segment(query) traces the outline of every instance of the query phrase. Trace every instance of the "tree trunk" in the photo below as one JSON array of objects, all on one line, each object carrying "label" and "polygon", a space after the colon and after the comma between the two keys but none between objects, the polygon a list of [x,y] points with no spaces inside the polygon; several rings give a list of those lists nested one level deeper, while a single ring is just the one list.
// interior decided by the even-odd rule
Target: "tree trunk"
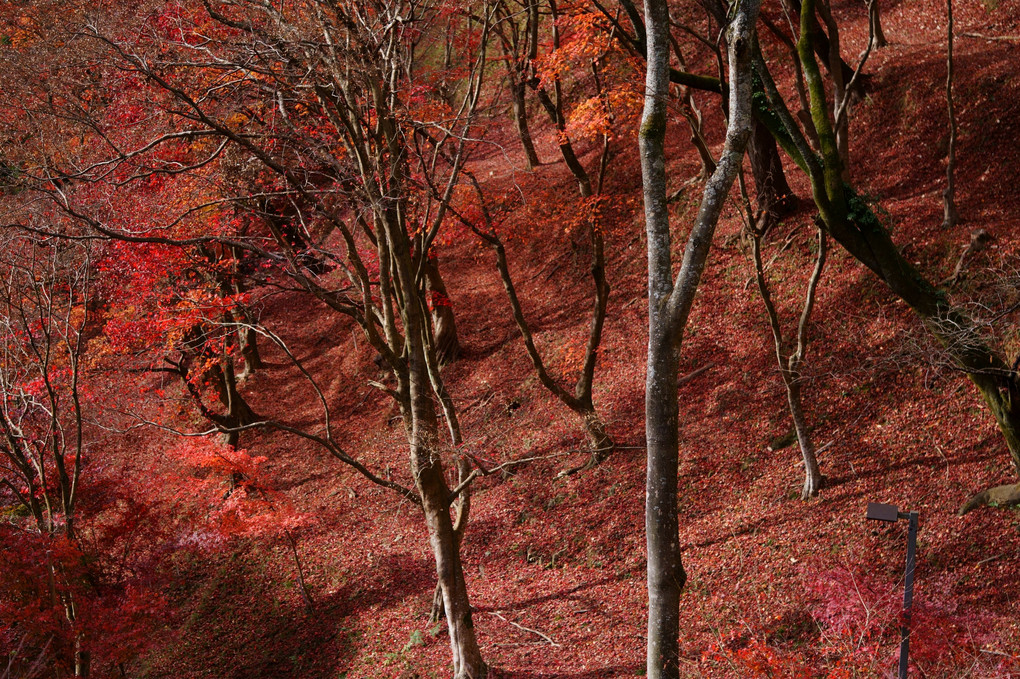
[{"label": "tree trunk", "polygon": [[748,147],[748,155],[755,184],[757,208],[762,220],[761,228],[766,231],[774,226],[782,215],[789,211],[795,200],[787,180],[775,140],[765,125],[756,119],[753,126],[752,134]]},{"label": "tree trunk", "polygon": [[947,71],[946,88],[949,130],[947,169],[947,184],[943,194],[944,202],[944,219],[941,227],[948,229],[953,227],[958,223],[959,219],[955,201],[955,171],[957,127],[953,95],[954,61],[953,57],[954,35],[953,0],[947,0],[947,12],[948,16],[947,33]]},{"label": "tree trunk", "polygon": [[[246,325],[238,328],[238,341],[242,358],[244,363],[244,367],[240,375],[238,375],[238,381],[243,381],[257,370],[263,369],[264,365],[259,350],[257,340],[258,335],[254,329]],[[249,323],[247,317],[242,317],[240,322]]]},{"label": "tree trunk", "polygon": [[968,499],[958,512],[958,515],[962,516],[981,506],[987,506],[1007,508],[1020,505],[1020,484],[1008,484],[994,487],[983,491]]},{"label": "tree trunk", "polygon": [[433,350],[425,345],[425,322],[421,304],[410,297],[417,294],[417,286],[411,269],[410,246],[403,225],[386,218],[384,226],[397,284],[403,292],[404,303],[399,306],[405,330],[405,345],[408,351],[409,410],[410,422],[407,427],[412,471],[422,503],[434,556],[439,584],[442,590],[453,659],[454,679],[483,679],[487,672],[475,635],[468,596],[460,557],[459,542],[450,515],[450,491],[445,480],[439,446],[438,421],[432,399],[433,393],[425,352]]},{"label": "tree trunk", "polygon": [[91,655],[89,651],[85,650],[85,641],[83,633],[78,633],[75,638],[74,647],[75,645],[74,656],[74,677],[82,679],[86,679],[90,676],[91,664]]},{"label": "tree trunk", "polygon": [[432,307],[431,312],[431,318],[433,325],[433,338],[435,355],[440,365],[446,365],[455,361],[459,354],[460,348],[453,307],[449,297],[435,257],[429,256],[425,264],[425,269],[427,288],[431,294]]},{"label": "tree trunk", "polygon": [[814,445],[802,406],[801,392],[798,375],[783,376],[786,388],[788,401],[800,449],[803,456],[805,480],[801,496],[804,501],[817,496],[822,484],[822,479]]},{"label": "tree trunk", "polygon": [[[228,356],[223,359],[222,365],[215,365],[208,371],[207,375],[214,388],[221,403],[226,408],[226,413],[223,418],[226,426],[231,429],[248,425],[256,422],[260,419],[240,393],[237,387],[237,381],[234,373],[233,360]],[[239,431],[229,431],[222,434],[222,440],[225,445],[236,447],[239,441]]]},{"label": "tree trunk", "polygon": [[441,459],[436,448],[438,441],[437,422],[431,399],[421,346],[413,349],[410,364],[412,410],[414,414],[411,441],[411,466],[422,501],[437,569],[437,576],[442,592],[452,653],[455,679],[483,679],[488,671],[477,643],[459,550],[459,541],[450,516],[449,489],[444,479]]},{"label": "tree trunk", "polygon": [[[453,521],[453,527],[456,544],[459,553],[470,512],[471,498],[470,486],[466,486],[460,493],[456,505],[455,517]],[[432,609],[429,616],[430,622],[435,623],[441,620],[445,617],[443,594],[441,583],[437,582],[433,597]],[[458,473],[458,486],[467,480],[471,472],[471,466],[466,457],[461,456],[457,461]]]},{"label": "tree trunk", "polygon": [[[824,88],[811,48],[810,23],[804,20],[798,51],[809,87],[813,118],[821,142],[822,159],[818,159],[809,149],[776,87],[760,53],[756,57],[756,67],[762,78],[768,99],[780,128],[774,131],[786,149],[810,177],[814,199],[825,230],[855,258],[871,270],[922,318],[928,328],[945,347],[949,356],[968,376],[978,389],[993,415],[1005,440],[1015,467],[1020,474],[1020,381],[1017,366],[1008,364],[1003,357],[986,343],[978,326],[964,313],[951,305],[945,295],[931,284],[901,253],[868,204],[841,180],[838,153],[831,124],[828,119]],[[813,0],[807,0],[804,5],[813,5]]]},{"label": "tree trunk", "polygon": [[527,159],[529,169],[534,169],[541,165],[530,131],[527,115],[525,95],[526,84],[522,82],[515,82],[511,87],[511,94],[514,118],[518,134]]},{"label": "tree trunk", "polygon": [[[814,12],[816,6],[812,2],[810,20],[812,25],[813,37],[812,44],[814,52],[827,71],[832,72],[832,66],[829,59],[831,51],[830,39],[822,29]],[[844,83],[849,83],[852,78],[854,70],[840,56],[837,63],[839,71]],[[788,0],[788,6],[795,12],[794,20],[799,24],[802,6],[801,0]],[[865,92],[863,79],[859,79],[850,94],[858,99],[863,99]]]},{"label": "tree trunk", "polygon": [[677,394],[679,353],[685,327],[723,205],[739,169],[752,126],[750,59],[758,10],[758,0],[741,0],[729,32],[730,98],[726,143],[713,175],[706,184],[701,207],[687,243],[677,281],[673,282],[665,165],[666,106],[669,89],[669,15],[666,0],[644,0],[648,44],[644,110],[639,134],[648,252],[649,337],[646,382],[646,433],[647,455],[646,512],[648,620],[646,675],[651,679],[674,679],[679,677],[679,597],[686,580],[680,553],[677,502],[679,428]]},{"label": "tree trunk", "polygon": [[875,42],[875,48],[883,48],[888,46],[888,41],[882,28],[880,15],[879,0],[871,0],[869,7],[869,21]]},{"label": "tree trunk", "polygon": [[[564,470],[557,474],[557,479],[592,469],[608,459],[615,449],[615,442],[607,432],[605,424],[595,411],[593,406],[589,403],[587,407],[571,407],[581,418],[591,453],[589,459],[581,465]],[[590,402],[590,393],[587,400]]]},{"label": "tree trunk", "polygon": [[787,398],[805,468],[805,482],[802,492],[802,499],[806,500],[818,494],[822,482],[814,446],[802,407],[800,366],[806,355],[809,340],[808,327],[815,300],[816,291],[825,265],[827,250],[827,239],[823,230],[819,228],[818,256],[807,287],[804,306],[801,313],[795,337],[795,347],[787,354],[784,349],[784,341],[781,321],[769,290],[762,261],[761,246],[764,232],[760,230],[752,232],[753,259],[758,290],[766,310],[771,328],[775,353],[787,394]]},{"label": "tree trunk", "polygon": [[595,224],[589,224],[593,250],[592,274],[596,290],[592,322],[586,347],[583,370],[572,394],[552,378],[547,369],[534,341],[531,329],[527,321],[510,272],[504,245],[495,232],[490,215],[483,200],[480,188],[476,184],[488,233],[469,222],[466,224],[495,252],[497,268],[511,307],[511,311],[523,339],[525,347],[541,383],[563,403],[580,416],[592,447],[592,456],[585,464],[560,472],[559,477],[565,476],[589,469],[608,458],[615,446],[602,421],[595,412],[592,397],[592,387],[610,288],[605,276],[604,241]]}]

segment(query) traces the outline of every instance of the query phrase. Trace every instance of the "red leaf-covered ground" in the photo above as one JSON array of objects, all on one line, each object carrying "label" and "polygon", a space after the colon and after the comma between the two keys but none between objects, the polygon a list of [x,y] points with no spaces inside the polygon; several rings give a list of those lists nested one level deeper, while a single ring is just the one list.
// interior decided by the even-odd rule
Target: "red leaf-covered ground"
[{"label": "red leaf-covered ground", "polygon": [[[722,224],[683,347],[682,372],[713,366],[681,389],[681,538],[688,581],[682,601],[683,676],[883,676],[897,653],[895,603],[902,577],[906,525],[869,524],[863,517],[867,501],[887,502],[921,512],[917,576],[920,625],[912,647],[924,676],[1020,677],[1020,514],[986,508],[958,518],[955,512],[972,492],[1016,479],[995,424],[964,377],[918,355],[924,334],[906,306],[837,247],[823,279],[812,324],[805,401],[827,483],[818,499],[801,502],[797,446],[769,450],[791,427],[762,304],[750,282],[751,262],[734,205]],[[465,350],[444,375],[462,413],[467,448],[485,461],[542,458],[477,482],[463,553],[482,651],[498,677],[635,677],[644,673],[643,393],[646,322],[644,241],[636,144],[629,136],[616,142],[606,228],[612,293],[594,400],[621,449],[596,469],[558,480],[556,473],[585,459],[580,424],[536,379],[510,314],[490,252],[467,236],[450,239],[440,254]],[[138,676],[243,678],[440,677],[450,674],[446,627],[427,622],[436,577],[421,512],[305,443],[281,434],[245,434],[241,446],[268,459],[265,469],[296,509],[313,517],[295,536],[314,610],[305,612],[291,547],[277,534],[238,539],[211,550],[179,549],[166,555],[168,615],[152,649],[138,662]],[[951,233],[939,229],[947,133],[944,102],[944,7],[933,0],[883,2],[884,28],[893,45],[870,56],[868,98],[852,111],[853,183],[879,205],[895,239],[932,280],[948,278],[972,230],[985,228],[997,238],[976,267],[1008,269],[1017,264],[1020,98],[1017,10],[1010,2],[958,3],[958,206],[965,221]],[[553,373],[571,378],[586,337],[591,299],[586,245],[566,228],[533,238],[531,222],[568,211],[577,192],[562,162],[550,162],[529,175],[520,157],[494,152],[474,167],[494,191],[521,187],[522,202],[511,219],[510,259],[529,320]],[[410,485],[405,438],[387,397],[371,386],[373,353],[352,324],[298,294],[264,290],[261,315],[320,379],[348,451],[394,479]],[[244,384],[255,409],[312,427],[321,415],[310,387],[279,351],[264,345],[267,368]],[[771,271],[781,312],[792,324],[812,260],[812,212],[806,199],[772,236],[770,254],[799,228]],[[127,484],[163,479],[165,489],[194,472],[172,455],[175,438],[136,430],[109,440],[125,459]],[[698,172],[697,159],[680,124],[671,132],[676,186]],[[843,2],[845,55],[863,49],[864,7]],[[696,187],[673,207],[679,245],[698,204]],[[545,160],[556,159],[553,134],[543,130],[538,150]],[[719,123],[716,101],[703,97],[710,129]],[[807,182],[789,166],[794,191],[807,197]]]}]

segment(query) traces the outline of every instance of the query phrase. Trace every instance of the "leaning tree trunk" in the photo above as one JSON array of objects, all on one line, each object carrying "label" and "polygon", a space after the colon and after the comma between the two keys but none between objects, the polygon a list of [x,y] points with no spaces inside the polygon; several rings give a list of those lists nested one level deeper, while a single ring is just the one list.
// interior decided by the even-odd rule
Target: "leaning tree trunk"
[{"label": "leaning tree trunk", "polygon": [[[755,57],[756,70],[762,78],[773,115],[773,134],[810,178],[814,200],[826,231],[855,258],[875,273],[894,293],[914,310],[976,387],[992,413],[1008,447],[1015,468],[1020,474],[1020,376],[1017,365],[1011,365],[987,343],[976,323],[964,313],[951,305],[945,295],[934,286],[904,257],[867,203],[842,181],[838,151],[831,123],[828,118],[824,87],[812,49],[811,24],[803,14],[798,52],[810,94],[813,121],[818,132],[822,153],[821,160],[812,153],[777,88],[759,52]],[[805,10],[813,14],[813,0],[804,0]]]},{"label": "leaning tree trunk", "polygon": [[646,382],[646,434],[647,456],[646,511],[648,618],[646,675],[652,679],[679,678],[679,598],[686,579],[680,554],[677,503],[679,427],[677,398],[679,354],[682,337],[722,208],[739,169],[752,126],[750,58],[754,41],[754,26],[758,12],[758,0],[741,0],[729,32],[730,98],[726,143],[713,175],[706,184],[700,211],[690,234],[677,280],[673,282],[664,149],[669,84],[669,14],[666,0],[645,0],[647,59],[645,99],[639,137],[648,250],[649,337]]},{"label": "leaning tree trunk", "polygon": [[[822,30],[815,12],[815,5],[812,1],[808,17],[811,23],[811,29],[814,34],[813,41],[813,48],[820,62],[831,73],[832,66],[830,62],[831,47],[829,36]],[[854,70],[847,62],[840,57],[837,66],[844,83],[850,83]],[[793,10],[795,23],[802,23],[802,0],[788,0],[787,5],[789,9]],[[850,94],[858,99],[864,99],[865,90],[863,78],[858,80]]]}]

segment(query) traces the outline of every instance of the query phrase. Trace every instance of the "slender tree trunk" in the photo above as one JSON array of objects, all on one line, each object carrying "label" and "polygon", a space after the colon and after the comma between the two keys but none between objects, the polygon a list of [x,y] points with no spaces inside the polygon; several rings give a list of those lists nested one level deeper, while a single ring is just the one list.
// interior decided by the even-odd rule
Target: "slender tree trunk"
[{"label": "slender tree trunk", "polygon": [[459,550],[459,541],[450,516],[449,489],[444,479],[440,457],[437,449],[438,439],[435,414],[431,402],[431,394],[424,389],[427,385],[424,362],[420,348],[412,353],[410,369],[412,408],[415,414],[412,429],[411,454],[412,471],[422,500],[444,603],[452,653],[455,679],[481,679],[486,676],[487,669],[477,643]]},{"label": "slender tree trunk", "polygon": [[91,666],[91,655],[89,651],[85,649],[85,639],[83,633],[78,633],[75,638],[75,646],[74,655],[75,671],[74,676],[77,678],[86,679],[90,676]]},{"label": "slender tree trunk", "polygon": [[702,165],[702,169],[698,179],[706,181],[715,169],[715,161],[709,148],[707,141],[703,135],[701,115],[699,111],[691,104],[682,108],[682,113],[687,120],[691,129],[692,135],[690,140],[698,152]]},{"label": "slender tree trunk", "polygon": [[[514,82],[511,87],[511,98],[515,123],[520,140],[527,159],[529,169],[533,169],[541,165],[530,131],[527,114],[525,94],[526,86],[525,82]],[[510,77],[518,77],[516,73]]]},{"label": "slender tree trunk", "polygon": [[799,375],[794,374],[790,375],[784,374],[784,381],[787,393],[787,398],[804,464],[804,471],[805,479],[801,499],[806,500],[816,496],[821,488],[822,479],[814,445],[802,406],[801,388],[799,384]]},{"label": "slender tree trunk", "polygon": [[713,175],[706,184],[702,204],[688,240],[677,281],[673,282],[666,188],[665,155],[666,107],[669,89],[669,15],[666,0],[645,0],[645,17],[648,42],[645,100],[639,137],[648,248],[649,336],[646,387],[646,432],[647,454],[646,515],[648,611],[647,675],[650,679],[679,678],[679,598],[686,579],[680,553],[677,502],[679,427],[677,398],[679,354],[683,334],[722,208],[739,168],[752,127],[750,59],[758,10],[758,0],[741,0],[729,30],[730,92],[729,116],[726,143]]},{"label": "slender tree trunk", "polygon": [[[807,288],[804,305],[798,323],[794,348],[787,354],[784,348],[783,330],[778,312],[773,302],[767,281],[760,248],[765,231],[757,230],[752,232],[753,259],[757,286],[768,316],[776,357],[787,394],[787,398],[805,468],[805,482],[801,498],[805,500],[818,494],[822,481],[814,445],[803,409],[800,368],[806,355],[808,343],[808,326],[814,305],[817,288],[826,261],[827,241],[824,231],[819,228],[818,255]],[[744,194],[745,205],[750,203]]]},{"label": "slender tree trunk", "polygon": [[947,185],[943,194],[944,202],[944,219],[941,227],[948,229],[958,224],[959,218],[955,202],[955,162],[957,131],[957,124],[954,105],[953,92],[954,62],[953,56],[954,34],[953,0],[947,0],[948,23],[947,28],[947,69],[946,90],[949,127],[949,139],[947,169]]},{"label": "slender tree trunk", "polygon": [[[680,112],[688,122],[692,135],[690,140],[697,150],[702,164],[702,169],[698,179],[707,180],[715,170],[715,161],[704,135],[703,120],[701,113],[694,100],[690,87],[681,85],[679,89],[680,93]],[[682,71],[690,71],[679,44],[671,35],[671,46]],[[721,11],[721,6],[715,4],[710,9],[718,12]],[[720,18],[717,13],[716,18]]]},{"label": "slender tree trunk", "polygon": [[888,41],[882,28],[879,4],[879,0],[872,0],[869,4],[869,21],[875,40],[875,48],[883,48],[888,46]]},{"label": "slender tree trunk", "polygon": [[488,232],[482,230],[470,222],[464,222],[495,252],[497,268],[511,307],[511,311],[522,337],[529,357],[541,383],[563,403],[580,416],[592,449],[592,456],[585,464],[562,471],[558,476],[567,476],[593,467],[608,458],[615,447],[614,440],[608,434],[604,423],[595,412],[592,397],[592,388],[610,288],[605,276],[604,242],[601,233],[595,225],[589,225],[593,250],[592,274],[595,285],[594,309],[581,376],[575,386],[574,393],[570,393],[550,375],[538,350],[530,327],[525,317],[509,268],[505,247],[496,233],[481,190],[476,182],[475,186]]},{"label": "slender tree trunk", "polygon": [[297,547],[297,542],[290,531],[286,529],[285,535],[292,552],[294,558],[299,585],[306,612],[311,613],[314,611],[313,601],[307,587],[304,575],[304,571]]}]

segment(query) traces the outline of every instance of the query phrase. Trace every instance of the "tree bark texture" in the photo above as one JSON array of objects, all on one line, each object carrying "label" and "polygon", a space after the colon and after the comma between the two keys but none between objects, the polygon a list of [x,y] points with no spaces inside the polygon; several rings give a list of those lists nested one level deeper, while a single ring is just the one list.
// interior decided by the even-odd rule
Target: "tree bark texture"
[{"label": "tree bark texture", "polygon": [[[426,321],[420,306],[409,299],[399,307],[405,331],[405,345],[408,355],[409,408],[410,422],[407,427],[412,471],[422,502],[437,570],[437,577],[442,590],[452,654],[455,679],[483,679],[487,672],[474,631],[470,605],[460,557],[459,542],[450,515],[450,490],[445,480],[439,448],[438,419],[432,401],[432,389],[425,352],[432,350],[424,342]],[[385,234],[396,275],[395,282],[408,297],[417,289],[411,267],[410,249],[405,228],[386,219]]]},{"label": "tree bark texture", "polygon": [[455,361],[459,355],[460,347],[452,303],[450,299],[436,259],[427,255],[427,260],[424,264],[426,279],[426,287],[430,294],[432,303],[431,314],[434,352],[440,365],[446,365]]},{"label": "tree bark texture", "polygon": [[794,198],[786,177],[776,143],[769,131],[760,121],[754,120],[752,135],[748,145],[748,155],[755,185],[757,208],[762,220],[761,227],[766,231],[776,224],[778,220],[792,205]]},{"label": "tree bark texture", "polygon": [[678,381],[679,353],[683,334],[722,208],[739,169],[752,126],[750,60],[759,5],[757,0],[741,0],[729,32],[730,86],[729,120],[725,146],[714,172],[706,185],[701,206],[686,246],[679,276],[673,281],[667,201],[664,141],[670,78],[669,59],[670,50],[668,6],[665,0],[645,0],[645,23],[647,35],[647,63],[645,99],[639,138],[648,247],[649,336],[646,387],[646,429],[647,453],[646,514],[648,615],[647,676],[652,679],[679,678],[679,598],[686,579],[680,554],[677,500],[679,428]]}]

